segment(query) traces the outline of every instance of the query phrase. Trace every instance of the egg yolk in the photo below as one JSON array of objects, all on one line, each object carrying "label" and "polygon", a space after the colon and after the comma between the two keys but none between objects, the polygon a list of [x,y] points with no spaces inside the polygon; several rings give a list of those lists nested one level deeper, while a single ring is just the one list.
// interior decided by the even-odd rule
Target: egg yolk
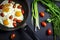
[{"label": "egg yolk", "polygon": [[15,17],[16,16],[18,17],[22,15],[22,12],[18,11],[16,11],[15,13]]},{"label": "egg yolk", "polygon": [[2,11],[3,9],[3,12],[9,12],[9,8],[7,7],[3,7]]},{"label": "egg yolk", "polygon": [[5,20],[3,20],[3,24],[6,25],[10,24],[9,23],[7,19]]}]

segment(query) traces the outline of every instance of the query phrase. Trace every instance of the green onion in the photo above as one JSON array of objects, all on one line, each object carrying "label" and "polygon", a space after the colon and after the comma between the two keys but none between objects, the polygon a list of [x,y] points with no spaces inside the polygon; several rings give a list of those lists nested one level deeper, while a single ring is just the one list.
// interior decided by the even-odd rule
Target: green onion
[{"label": "green onion", "polygon": [[[37,1],[35,0],[33,1],[33,3],[32,3],[32,24],[33,24],[33,22],[34,22],[35,30],[36,31],[36,28],[40,29],[40,26],[39,26],[39,13],[38,13],[38,5],[37,5]],[[35,21],[35,22],[34,22]]]}]

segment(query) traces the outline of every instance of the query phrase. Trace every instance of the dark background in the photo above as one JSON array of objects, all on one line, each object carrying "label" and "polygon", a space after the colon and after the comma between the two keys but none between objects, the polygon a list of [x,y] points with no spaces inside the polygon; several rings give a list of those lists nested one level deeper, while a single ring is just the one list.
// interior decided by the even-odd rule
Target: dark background
[{"label": "dark background", "polygon": [[[15,39],[13,40],[33,40],[26,32],[21,29],[17,29],[19,30],[11,31],[4,31],[0,30],[0,40],[10,40],[10,35],[13,33],[17,34],[16,35]],[[37,37],[37,40],[53,40],[53,34],[49,36],[46,35],[46,30],[49,28],[51,28],[52,32],[53,32],[51,23],[47,23],[47,26],[46,27],[42,27],[40,24],[41,29],[39,30],[36,31],[38,32],[34,32],[36,37]],[[29,8],[29,12],[30,10],[29,15],[29,16],[26,22],[26,23],[28,26],[26,27],[30,27],[32,30],[33,32],[34,30],[34,28],[32,24],[31,23],[31,13],[32,15],[31,10],[31,4],[33,0],[27,0]],[[39,20],[40,18],[40,22],[44,21],[48,18],[50,17],[48,13],[45,12],[45,17],[41,18],[40,16]],[[44,11],[45,11],[45,7],[43,7],[39,2],[38,5],[39,12]],[[60,5],[59,3],[56,4]],[[29,31],[30,33],[32,32],[30,31]],[[57,40],[59,40],[58,38]],[[34,40],[35,40],[35,39],[34,38]]]}]

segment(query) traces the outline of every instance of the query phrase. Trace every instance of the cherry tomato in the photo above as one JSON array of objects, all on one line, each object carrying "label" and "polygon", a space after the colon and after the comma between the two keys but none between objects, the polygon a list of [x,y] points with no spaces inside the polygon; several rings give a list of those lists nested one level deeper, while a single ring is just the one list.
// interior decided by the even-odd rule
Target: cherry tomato
[{"label": "cherry tomato", "polygon": [[44,17],[45,15],[45,13],[43,12],[41,12],[39,13],[41,17]]},{"label": "cherry tomato", "polygon": [[8,0],[8,3],[11,3],[12,1],[13,0]]},{"label": "cherry tomato", "polygon": [[14,9],[16,6],[16,4],[14,4],[13,7]]},{"label": "cherry tomato", "polygon": [[17,8],[19,9],[23,7],[21,6],[20,4]]},{"label": "cherry tomato", "polygon": [[13,23],[16,23],[16,21],[13,21]]},{"label": "cherry tomato", "polygon": [[17,18],[14,18],[13,21],[17,21]]},{"label": "cherry tomato", "polygon": [[4,16],[4,14],[2,13],[0,14],[3,18]]},{"label": "cherry tomato", "polygon": [[23,15],[25,13],[23,9],[22,12]]},{"label": "cherry tomato", "polygon": [[17,20],[18,23],[22,22],[22,20]]},{"label": "cherry tomato", "polygon": [[4,8],[3,7],[3,5],[0,5],[0,9]]},{"label": "cherry tomato", "polygon": [[16,27],[18,25],[15,23],[13,23],[13,26]]},{"label": "cherry tomato", "polygon": [[17,36],[14,34],[15,33],[11,34],[11,39],[13,39]]},{"label": "cherry tomato", "polygon": [[47,25],[47,23],[43,21],[42,23],[41,21],[41,25],[44,27],[48,26]]},{"label": "cherry tomato", "polygon": [[48,29],[47,32],[48,35],[51,35],[52,33],[51,29]]},{"label": "cherry tomato", "polygon": [[12,14],[9,18],[10,19],[14,18],[13,17]]}]

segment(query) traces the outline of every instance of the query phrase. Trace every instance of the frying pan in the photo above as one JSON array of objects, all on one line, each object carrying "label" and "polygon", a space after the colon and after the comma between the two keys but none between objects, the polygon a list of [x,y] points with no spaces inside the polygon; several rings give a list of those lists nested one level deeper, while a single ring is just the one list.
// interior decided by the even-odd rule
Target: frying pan
[{"label": "frying pan", "polygon": [[[0,25],[0,29],[3,30],[8,31],[15,30],[20,28],[24,28],[26,26],[24,25],[27,19],[29,14],[29,10],[28,5],[26,0],[12,0],[16,3],[18,3],[22,5],[22,9],[23,8],[25,13],[24,14],[24,19],[21,23],[17,23],[17,27],[15,28],[9,28],[1,24]],[[1,3],[5,0],[0,0],[0,4]]]},{"label": "frying pan", "polygon": [[[16,3],[17,3],[21,4],[24,10],[24,19],[21,23],[17,23],[17,27],[15,28],[9,28],[1,24],[0,25],[0,29],[4,31],[11,31],[16,30],[22,28],[22,30],[28,34],[28,36],[30,36],[33,40],[37,40],[38,38],[34,35],[36,35],[31,29],[27,24],[26,26],[26,21],[29,16],[29,10],[30,12],[27,0],[12,0]],[[0,3],[4,1],[5,0],[0,0]]]}]

